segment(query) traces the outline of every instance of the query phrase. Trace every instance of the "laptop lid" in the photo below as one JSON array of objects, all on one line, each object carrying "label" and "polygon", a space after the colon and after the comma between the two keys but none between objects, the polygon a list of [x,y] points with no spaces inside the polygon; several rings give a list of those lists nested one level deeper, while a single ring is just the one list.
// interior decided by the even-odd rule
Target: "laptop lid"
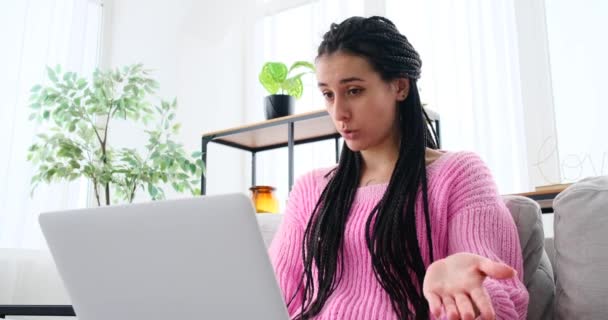
[{"label": "laptop lid", "polygon": [[44,235],[72,301],[76,313],[81,320],[123,319],[127,320],[206,319],[289,319],[258,227],[251,200],[242,194],[223,195],[144,203],[41,214],[39,220]]}]

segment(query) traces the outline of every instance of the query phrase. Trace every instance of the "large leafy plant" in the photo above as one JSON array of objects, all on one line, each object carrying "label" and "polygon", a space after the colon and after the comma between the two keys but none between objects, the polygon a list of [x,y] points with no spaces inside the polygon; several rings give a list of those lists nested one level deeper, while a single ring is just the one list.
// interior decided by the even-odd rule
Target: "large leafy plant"
[{"label": "large leafy plant", "polygon": [[[305,61],[297,61],[288,69],[284,63],[278,62],[268,62],[264,64],[259,75],[259,81],[270,94],[275,94],[279,93],[294,96],[297,100],[302,96],[303,90],[303,84],[301,79],[305,74],[314,73],[315,69],[312,63]],[[303,69],[306,70],[295,75],[290,76],[294,71]]]},{"label": "large leafy plant", "polygon": [[[160,100],[160,105],[152,105],[148,97],[155,95],[158,85],[140,63],[104,72],[98,70],[94,72],[91,82],[73,72],[62,72],[59,66],[53,69],[47,67],[49,85],[36,85],[31,90],[30,106],[33,112],[29,118],[47,126],[44,134],[39,134],[34,144],[29,147],[28,158],[35,166],[36,171],[32,179],[32,193],[40,182],[68,181],[83,177],[90,178],[98,205],[133,201],[137,190],[145,189],[153,200],[164,198],[163,186],[169,185],[178,192],[188,191],[194,195],[200,194],[199,183],[205,168],[198,151],[188,156],[182,145],[173,140],[181,125],[173,123],[177,103],[175,99],[171,102]],[[111,125],[117,118],[131,121],[133,126],[140,125],[149,137],[143,154],[132,148],[117,148],[109,143],[108,135]]]}]

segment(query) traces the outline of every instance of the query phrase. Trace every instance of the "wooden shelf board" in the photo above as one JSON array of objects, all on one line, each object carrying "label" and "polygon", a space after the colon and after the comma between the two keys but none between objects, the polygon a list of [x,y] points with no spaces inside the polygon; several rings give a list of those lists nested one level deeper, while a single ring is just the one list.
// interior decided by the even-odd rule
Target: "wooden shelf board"
[{"label": "wooden shelf board", "polygon": [[247,149],[258,149],[287,143],[288,139],[288,123],[297,120],[294,124],[294,138],[295,142],[327,136],[338,133],[335,128],[329,116],[325,110],[321,110],[284,117],[219,131],[206,133],[205,132],[204,137],[216,137],[211,141],[219,141],[237,145]]},{"label": "wooden shelf board", "polygon": [[565,184],[563,185],[558,185],[546,187],[538,187],[536,191],[521,193],[516,194],[516,195],[527,196],[537,196],[544,195],[557,194],[561,192],[567,188],[571,184]]}]

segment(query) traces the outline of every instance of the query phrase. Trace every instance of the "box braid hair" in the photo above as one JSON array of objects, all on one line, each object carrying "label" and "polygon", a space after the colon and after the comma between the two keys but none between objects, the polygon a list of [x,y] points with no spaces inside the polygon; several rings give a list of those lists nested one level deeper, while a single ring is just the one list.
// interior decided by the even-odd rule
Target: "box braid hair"
[{"label": "box braid hair", "polygon": [[[420,75],[421,59],[405,36],[400,33],[392,22],[386,18],[374,16],[369,18],[352,17],[339,24],[332,24],[319,46],[317,59],[323,56],[338,52],[356,55],[365,58],[385,81],[400,78],[408,78],[410,82],[409,94],[405,100],[396,105],[398,114],[401,139],[398,159],[386,191],[382,198],[372,211],[366,223],[366,241],[376,279],[390,297],[392,307],[399,319],[427,319],[429,315],[429,306],[422,293],[423,281],[426,272],[417,238],[415,218],[415,207],[417,192],[422,189],[426,234],[432,262],[433,255],[428,203],[425,157],[425,147],[437,149],[435,130],[429,131],[430,122],[420,100],[416,82]],[[295,319],[309,319],[319,314],[330,295],[334,292],[341,278],[344,230],[361,175],[362,159],[360,152],[353,152],[344,144],[338,166],[326,176],[331,178],[323,191],[307,224],[302,245],[302,256],[304,271],[297,294],[303,294],[303,304]],[[313,266],[316,267],[318,288],[315,288]],[[292,303],[296,295],[288,303]]]}]

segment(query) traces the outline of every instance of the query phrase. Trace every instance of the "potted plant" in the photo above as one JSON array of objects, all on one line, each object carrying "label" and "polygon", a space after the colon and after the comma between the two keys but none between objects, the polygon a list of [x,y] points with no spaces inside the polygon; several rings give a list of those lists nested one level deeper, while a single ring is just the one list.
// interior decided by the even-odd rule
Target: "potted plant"
[{"label": "potted plant", "polygon": [[[188,191],[195,195],[200,193],[199,182],[204,170],[200,151],[188,156],[181,144],[174,141],[172,136],[178,132],[180,125],[173,123],[177,103],[175,99],[171,102],[161,100],[159,105],[153,106],[147,98],[155,93],[159,85],[139,63],[108,72],[95,71],[90,82],[73,72],[62,73],[60,67],[53,69],[46,67],[50,84],[34,86],[31,90],[30,106],[33,111],[29,119],[48,125],[44,133],[37,135],[37,141],[29,148],[28,159],[35,165],[36,171],[32,179],[32,193],[39,183],[65,180],[70,181],[84,176],[91,181],[98,205],[122,202],[132,202],[138,190],[147,190],[153,200],[164,198],[163,185],[169,185],[178,192]],[[142,124],[148,136],[144,154],[130,148],[117,148],[108,141],[108,133],[115,119],[129,120],[134,126]]]},{"label": "potted plant", "polygon": [[[259,75],[259,81],[267,91],[271,94],[264,99],[266,118],[269,119],[286,116],[294,113],[295,100],[301,98],[303,91],[302,76],[309,73],[314,73],[315,69],[312,63],[304,61],[297,61],[288,69],[284,63],[278,62],[268,62],[264,64]],[[289,76],[297,69],[306,69],[306,71],[301,72],[293,76]]]}]

